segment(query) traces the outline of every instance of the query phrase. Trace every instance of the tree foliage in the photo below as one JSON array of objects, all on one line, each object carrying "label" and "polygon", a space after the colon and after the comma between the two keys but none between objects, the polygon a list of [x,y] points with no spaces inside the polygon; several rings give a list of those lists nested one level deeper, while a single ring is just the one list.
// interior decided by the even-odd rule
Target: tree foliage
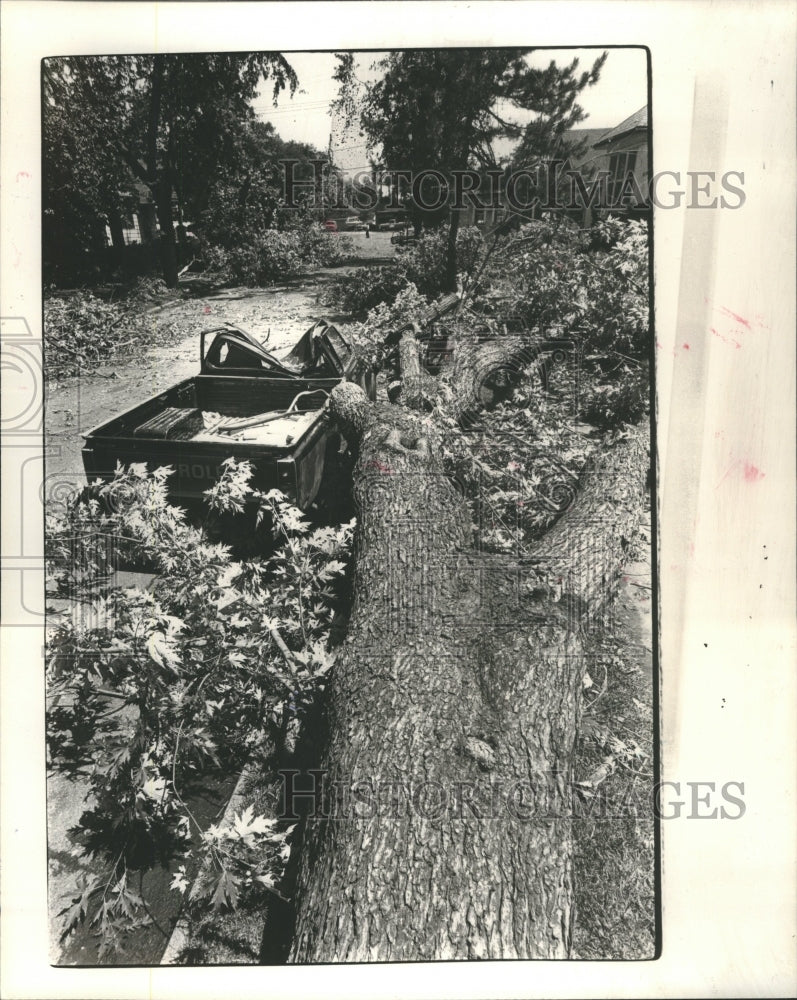
[{"label": "tree foliage", "polygon": [[351,241],[322,231],[314,221],[305,217],[292,220],[284,229],[247,227],[244,239],[231,246],[226,246],[205,242],[202,253],[204,262],[208,269],[217,273],[226,281],[251,287],[263,286],[295,276],[307,268],[331,266],[341,262],[351,250]]},{"label": "tree foliage", "polygon": [[[447,243],[446,234],[441,230],[430,230],[423,233],[417,242],[400,248],[395,262],[349,275],[337,282],[330,294],[345,311],[359,316],[383,304],[391,304],[399,292],[412,284],[428,301],[439,295],[447,286],[446,265]],[[485,247],[482,233],[476,227],[468,227],[458,231],[456,239],[458,266],[464,278],[472,276],[481,263]]]},{"label": "tree foliage", "polygon": [[[147,916],[143,902],[130,890],[131,874],[181,859],[172,887],[183,892],[191,884],[191,902],[233,907],[242,891],[270,891],[285,864],[287,825],[244,814],[231,826],[199,827],[185,799],[187,786],[209,772],[239,768],[251,756],[266,755],[315,700],[336,655],[328,640],[351,541],[352,524],[312,528],[277,490],[266,494],[250,489],[251,466],[230,460],[207,500],[218,515],[248,509],[268,525],[278,545],[268,558],[236,562],[226,546],[213,543],[166,500],[167,467],[148,474],[143,465],[118,470],[112,482],[92,484],[86,496],[47,514],[47,556],[49,597],[70,598],[71,613],[50,619],[47,653],[48,703],[47,743],[51,767],[89,782],[90,801],[73,833],[84,851],[97,857],[96,871],[65,912],[65,935],[85,921],[96,928],[106,947],[114,947]],[[159,573],[151,590],[113,587],[109,577],[114,566],[125,559],[148,564]],[[191,833],[201,847],[191,852]]]},{"label": "tree foliage", "polygon": [[[346,238],[320,230],[312,210],[314,202],[322,200],[327,186],[335,183],[335,169],[328,164],[326,156],[309,144],[282,140],[270,122],[246,122],[241,132],[238,155],[210,186],[205,206],[197,214],[201,245],[200,257],[208,269],[237,284],[259,286],[290,277],[307,267],[329,266],[340,261],[350,251],[350,242]],[[289,168],[296,183],[291,206],[287,206],[285,172]],[[314,168],[314,161],[323,163],[323,170]]]},{"label": "tree foliage", "polygon": [[[228,249],[244,245],[256,232],[268,229],[285,230],[311,218],[310,208],[315,199],[319,200],[325,192],[320,188],[322,171],[313,170],[313,161],[323,161],[323,183],[333,183],[334,168],[327,161],[326,155],[307,143],[283,140],[270,122],[251,121],[244,124],[240,132],[237,152],[224,171],[212,181],[203,204],[197,204],[195,214],[201,223],[200,230],[206,243]],[[292,174],[300,184],[294,193],[293,201],[300,208],[286,207],[285,163],[291,163]],[[307,181],[312,181],[313,198],[309,193]]]},{"label": "tree foliage", "polygon": [[104,221],[127,217],[135,202],[129,169],[114,143],[120,123],[121,109],[117,107],[119,92],[132,87],[132,79],[123,59],[60,59],[44,60],[43,71],[43,179],[42,190],[44,265],[52,270],[75,255],[82,256],[104,244]]},{"label": "tree foliage", "polygon": [[556,135],[572,127],[586,116],[576,100],[584,88],[597,82],[606,56],[598,58],[590,70],[577,74],[578,60],[563,68],[552,62],[543,70],[530,66],[526,58],[534,49],[477,49],[421,50],[391,53],[377,64],[383,75],[368,91],[362,115],[362,124],[372,142],[381,146],[382,158],[389,167],[405,167],[414,171],[434,168],[445,174],[474,165],[495,166],[498,162],[495,145],[500,138],[521,138],[526,126],[510,119],[506,108],[534,114],[534,121]]},{"label": "tree foliage", "polygon": [[46,60],[43,73],[43,114],[45,243],[45,256],[57,256],[59,240],[86,247],[88,236],[130,207],[130,192],[136,181],[150,192],[159,221],[164,278],[171,287],[176,281],[172,202],[173,194],[184,212],[200,212],[221,166],[235,161],[241,148],[243,124],[255,117],[249,103],[264,77],[272,79],[275,98],[285,88],[295,91],[297,79],[287,60],[279,53],[232,54],[220,53],[106,57],[69,57]]},{"label": "tree foliage", "polygon": [[575,340],[583,356],[581,416],[603,430],[638,421],[649,406],[649,361],[651,346],[649,307],[649,276],[648,229],[645,221],[626,221],[611,217],[598,223],[589,231],[574,230],[566,225],[522,228],[517,235],[505,241],[490,263],[491,294],[501,300],[503,312],[530,329],[555,330]]},{"label": "tree foliage", "polygon": [[[487,242],[476,228],[461,229],[457,235],[459,278],[465,285],[472,310],[467,321],[488,326],[495,337],[507,323],[536,337],[569,339],[578,347],[583,363],[579,396],[581,417],[604,431],[638,421],[650,405],[648,363],[650,348],[648,224],[611,217],[583,231],[563,221],[528,224],[507,235],[499,232]],[[447,239],[441,229],[426,233],[398,257],[397,263],[344,277],[331,291],[336,303],[354,315],[366,315],[362,328],[353,328],[349,333],[369,352],[386,332],[418,319],[426,303],[445,287]]]},{"label": "tree foliage", "polygon": [[[376,64],[382,76],[367,88],[360,109],[362,127],[372,145],[379,148],[381,160],[389,169],[411,171],[414,175],[431,169],[440,173],[452,192],[451,172],[472,167],[497,167],[496,143],[502,139],[520,139],[526,126],[510,117],[514,110],[533,115],[537,133],[557,137],[586,117],[576,99],[585,88],[597,82],[606,54],[597,59],[590,70],[578,73],[578,60],[559,68],[552,61],[545,70],[531,66],[527,59],[534,49],[484,48],[417,50],[391,53]],[[431,206],[438,198],[434,179],[430,179],[419,200],[408,202],[417,227],[439,225],[450,218],[446,267],[447,290],[454,290],[457,266],[456,234],[459,223],[459,212],[449,212],[448,199],[441,195],[442,206],[427,210],[421,202]],[[346,109],[354,63],[341,61],[338,72],[342,88],[341,107]]]}]

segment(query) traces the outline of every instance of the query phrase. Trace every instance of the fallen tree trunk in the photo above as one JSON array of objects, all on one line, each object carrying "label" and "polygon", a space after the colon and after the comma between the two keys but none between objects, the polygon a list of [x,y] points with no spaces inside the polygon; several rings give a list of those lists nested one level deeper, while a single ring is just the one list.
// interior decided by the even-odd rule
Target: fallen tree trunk
[{"label": "fallen tree trunk", "polygon": [[644,502],[646,435],[638,429],[586,473],[587,488],[537,549],[530,565],[472,550],[469,509],[439,465],[437,435],[429,420],[395,406],[370,404],[357,387],[344,383],[332,392],[331,409],[349,439],[359,443],[354,489],[358,507],[354,602],[348,636],[329,682],[322,799],[316,799],[305,823],[297,891],[296,927],[290,958],[294,963],[487,958],[565,958],[569,954],[573,917],[570,779],[584,667],[582,632],[584,609],[600,603],[623,559],[624,547]]},{"label": "fallen tree trunk", "polygon": [[548,386],[549,365],[567,362],[578,364],[578,346],[575,340],[545,339],[531,335],[503,334],[485,342],[472,335],[458,337],[452,360],[448,367],[445,380],[449,387],[450,399],[461,426],[471,427],[481,411],[490,409],[510,399],[514,388],[524,382],[534,392],[544,391]]}]

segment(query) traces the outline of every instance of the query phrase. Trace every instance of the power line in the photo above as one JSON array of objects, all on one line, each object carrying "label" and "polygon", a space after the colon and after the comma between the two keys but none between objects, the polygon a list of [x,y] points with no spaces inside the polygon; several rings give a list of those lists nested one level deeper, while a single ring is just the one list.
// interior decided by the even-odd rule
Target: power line
[{"label": "power line", "polygon": [[327,101],[305,102],[297,103],[282,107],[274,107],[263,101],[258,102],[252,102],[251,107],[255,110],[267,111],[272,114],[281,114],[304,110],[319,110],[323,108],[330,108],[331,102]]}]

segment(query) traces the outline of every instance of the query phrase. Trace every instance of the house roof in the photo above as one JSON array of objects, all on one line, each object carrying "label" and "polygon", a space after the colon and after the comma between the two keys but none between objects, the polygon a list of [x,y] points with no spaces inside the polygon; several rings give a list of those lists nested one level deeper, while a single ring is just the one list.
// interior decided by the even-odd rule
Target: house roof
[{"label": "house roof", "polygon": [[598,141],[593,145],[598,146],[603,146],[613,140],[636,130],[647,129],[648,121],[647,105],[645,105],[618,125],[611,129]]},{"label": "house roof", "polygon": [[[607,133],[607,128],[583,128],[567,130],[562,137],[565,148],[562,152],[569,157],[572,167],[577,169],[591,158],[591,151],[601,137]],[[572,147],[579,146],[583,141],[587,141],[583,151],[577,154],[571,152]]]}]

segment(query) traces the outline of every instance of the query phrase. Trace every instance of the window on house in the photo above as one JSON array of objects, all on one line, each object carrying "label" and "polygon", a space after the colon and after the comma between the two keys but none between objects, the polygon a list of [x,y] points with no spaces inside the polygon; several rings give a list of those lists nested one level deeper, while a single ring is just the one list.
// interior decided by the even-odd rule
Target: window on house
[{"label": "window on house", "polygon": [[634,173],[637,156],[637,150],[629,150],[611,154],[609,164],[609,193],[610,203],[614,204],[620,197],[624,181]]}]

